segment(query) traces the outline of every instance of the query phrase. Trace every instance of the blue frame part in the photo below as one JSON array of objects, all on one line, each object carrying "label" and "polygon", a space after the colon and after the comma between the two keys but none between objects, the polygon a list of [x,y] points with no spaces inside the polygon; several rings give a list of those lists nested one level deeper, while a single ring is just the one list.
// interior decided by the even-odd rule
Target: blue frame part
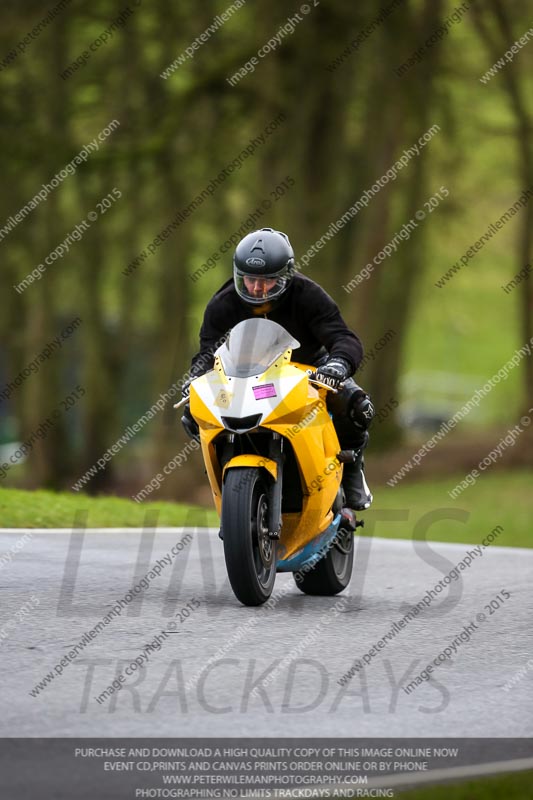
[{"label": "blue frame part", "polygon": [[341,520],[341,514],[338,514],[327,529],[317,536],[288,559],[280,559],[277,563],[276,572],[295,572],[307,567],[311,567],[329,550],[329,546],[337,534]]}]

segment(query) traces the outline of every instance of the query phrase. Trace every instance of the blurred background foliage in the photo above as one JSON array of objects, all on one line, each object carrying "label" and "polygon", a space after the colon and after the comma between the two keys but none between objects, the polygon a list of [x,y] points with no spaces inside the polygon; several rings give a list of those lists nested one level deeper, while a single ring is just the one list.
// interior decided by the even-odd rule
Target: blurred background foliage
[{"label": "blurred background foliage", "polygon": [[[410,164],[313,258],[305,272],[328,289],[369,351],[391,328],[395,334],[358,376],[380,409],[399,405],[374,426],[373,447],[377,476],[380,463],[392,464],[462,405],[532,335],[533,281],[525,280],[507,295],[502,289],[531,259],[532,201],[442,289],[434,284],[533,182],[533,40],[486,85],[479,79],[531,25],[531,6],[519,0],[477,0],[401,78],[396,71],[460,5],[446,0],[405,0],[399,3],[344,0],[321,0],[276,50],[233,87],[227,81],[301,8],[280,1],[249,0],[166,80],[160,75],[230,4],[208,0],[202,3],[71,1],[22,53],[16,45],[56,4],[4,2],[1,36],[0,228],[114,119],[121,123],[100,148],[0,242],[0,391],[77,315],[83,324],[43,366],[0,404],[2,462],[79,383],[87,392],[34,447],[24,463],[11,469],[3,485],[68,487],[188,369],[207,299],[231,274],[231,248],[197,280],[190,278],[289,175],[295,181],[253,227],[269,225],[288,232],[298,258],[434,123],[442,129]],[[87,485],[87,491],[137,492],[187,442],[170,404]],[[461,458],[446,463],[467,465],[533,404],[533,359],[526,358],[449,437],[463,446]],[[153,254],[128,275],[124,271],[192,200],[279,114],[286,119]],[[442,185],[451,193],[400,247],[349,295],[342,289]],[[21,295],[13,289],[116,187],[123,196]],[[190,498],[202,472],[197,455],[165,482],[159,497]],[[124,25],[66,79],[60,76],[129,7]],[[378,15],[382,6],[392,11],[352,53],[350,44]],[[405,425],[417,417],[427,422],[424,432]],[[522,462],[531,463],[531,447],[519,446]]]}]

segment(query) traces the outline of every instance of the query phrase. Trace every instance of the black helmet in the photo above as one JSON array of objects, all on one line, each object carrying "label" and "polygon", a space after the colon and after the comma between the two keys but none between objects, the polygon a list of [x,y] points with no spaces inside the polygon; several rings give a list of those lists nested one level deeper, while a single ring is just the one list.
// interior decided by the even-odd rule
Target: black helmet
[{"label": "black helmet", "polygon": [[279,300],[286,291],[294,273],[294,253],[287,235],[271,228],[264,228],[246,235],[237,245],[233,260],[234,270],[234,283],[237,294],[245,303],[257,306]]}]

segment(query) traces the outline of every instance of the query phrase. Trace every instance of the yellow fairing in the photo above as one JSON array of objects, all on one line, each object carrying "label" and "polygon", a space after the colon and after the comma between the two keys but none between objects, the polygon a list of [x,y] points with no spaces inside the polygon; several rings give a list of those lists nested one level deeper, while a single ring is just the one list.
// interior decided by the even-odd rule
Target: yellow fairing
[{"label": "yellow fairing", "polygon": [[[309,382],[305,370],[312,368],[290,362],[291,351],[287,350],[271,367],[258,377],[258,384],[274,382],[282,399],[260,423],[260,427],[275,431],[288,440],[293,448],[301,479],[303,493],[302,512],[284,514],[280,544],[284,546],[284,558],[288,558],[318,534],[328,527],[334,517],[331,511],[342,477],[342,466],[335,457],[340,448],[337,436],[326,406],[326,390],[314,388]],[[199,424],[202,452],[217,511],[220,516],[223,476],[227,470],[234,467],[255,467],[262,466],[276,478],[276,462],[256,454],[237,456],[227,463],[222,471],[218,462],[213,441],[225,428],[198,394],[207,395],[205,389],[209,382],[209,396],[213,406],[224,408],[225,393],[231,398],[231,384],[217,362],[214,371],[195,380],[191,386],[191,413]],[[293,387],[285,393],[286,385]]]},{"label": "yellow fairing", "polygon": [[[334,518],[331,509],[342,478],[342,467],[335,456],[340,450],[337,436],[326,406],[326,390],[316,390],[305,378],[286,396],[283,401],[263,423],[263,427],[271,428],[290,441],[298,464],[304,493],[301,513],[283,514],[283,525],[280,543],[285,547],[284,558],[288,558],[319,533],[326,529]],[[282,374],[297,370],[301,373],[310,367],[288,364],[280,369]]]},{"label": "yellow fairing", "polygon": [[207,377],[201,376],[191,385],[190,400],[191,413],[199,425],[200,431],[200,441],[203,459],[211,488],[216,509],[220,517],[221,511],[222,487],[222,472],[217,459],[213,440],[225,429],[199,396],[194,387],[197,381],[205,381]]}]

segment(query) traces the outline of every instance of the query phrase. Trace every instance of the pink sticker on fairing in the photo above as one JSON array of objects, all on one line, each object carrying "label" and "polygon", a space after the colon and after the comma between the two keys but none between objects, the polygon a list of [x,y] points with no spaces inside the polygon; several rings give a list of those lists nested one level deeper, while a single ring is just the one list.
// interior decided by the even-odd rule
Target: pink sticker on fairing
[{"label": "pink sticker on fairing", "polygon": [[262,385],[253,387],[253,391],[255,399],[259,400],[277,396],[274,384],[272,383]]}]

